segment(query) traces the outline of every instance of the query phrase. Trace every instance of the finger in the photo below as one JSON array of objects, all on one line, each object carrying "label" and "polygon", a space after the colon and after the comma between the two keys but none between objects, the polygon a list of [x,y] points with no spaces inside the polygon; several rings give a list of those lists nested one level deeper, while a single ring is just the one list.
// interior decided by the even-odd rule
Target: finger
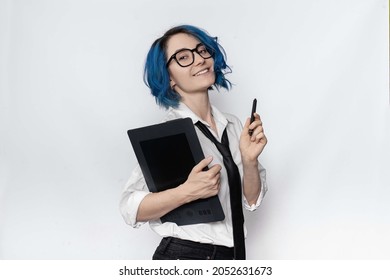
[{"label": "finger", "polygon": [[261,122],[257,122],[252,124],[253,126],[253,133],[254,135],[264,131],[264,129]]},{"label": "finger", "polygon": [[196,165],[194,167],[192,170],[194,171],[192,172],[200,172],[212,162],[213,158],[210,156],[202,160]]},{"label": "finger", "polygon": [[261,126],[257,127],[256,129],[254,129],[250,139],[251,141],[255,141],[256,139],[256,135],[258,135],[258,134],[263,132],[263,128]]},{"label": "finger", "polygon": [[[254,113],[255,120],[251,123],[250,124],[250,120],[248,117],[247,119],[244,126],[242,133],[251,136],[255,134],[255,131],[257,127],[262,126],[262,122],[259,114],[258,113]],[[253,141],[256,139],[252,138],[250,139]]]},{"label": "finger", "polygon": [[214,178],[207,180],[208,184],[207,184],[210,188],[214,188],[216,185],[218,181],[218,178]]},{"label": "finger", "polygon": [[266,136],[267,135],[262,135],[264,136],[260,138],[259,142],[262,142],[265,146],[267,144],[268,140]]},{"label": "finger", "polygon": [[250,132],[251,134],[250,130],[249,125],[250,127],[250,118],[247,118],[242,130],[241,135],[241,136],[250,137]]},{"label": "finger", "polygon": [[254,129],[251,139],[251,141],[254,141],[258,138],[256,138],[260,133],[264,133],[264,130],[262,126],[260,126],[262,125],[258,126]]},{"label": "finger", "polygon": [[255,116],[255,120],[260,120],[261,122],[261,118],[259,114],[255,112],[254,115]]},{"label": "finger", "polygon": [[221,189],[220,188],[220,178],[219,178],[216,183],[213,187],[217,190]]},{"label": "finger", "polygon": [[250,118],[247,118],[244,125],[244,129],[248,129],[250,124]]},{"label": "finger", "polygon": [[223,167],[219,164],[216,164],[209,168],[209,170],[207,172],[213,177],[214,177],[219,174],[220,174],[220,172],[222,168]]},{"label": "finger", "polygon": [[218,178],[215,178],[214,182],[213,180],[212,188],[214,188],[219,189],[221,180],[219,176]]},{"label": "finger", "polygon": [[259,119],[257,119],[249,125],[249,128],[255,130],[258,126],[262,126],[263,124],[261,120]]},{"label": "finger", "polygon": [[219,182],[221,178],[221,172],[220,172],[216,174],[215,177]]},{"label": "finger", "polygon": [[262,142],[262,141],[266,143],[267,140],[265,134],[262,132],[258,134],[255,139],[256,143],[258,143]]},{"label": "finger", "polygon": [[251,123],[257,122],[255,121],[259,121],[262,122],[261,118],[259,114],[255,112],[253,115],[254,115],[254,121]]}]

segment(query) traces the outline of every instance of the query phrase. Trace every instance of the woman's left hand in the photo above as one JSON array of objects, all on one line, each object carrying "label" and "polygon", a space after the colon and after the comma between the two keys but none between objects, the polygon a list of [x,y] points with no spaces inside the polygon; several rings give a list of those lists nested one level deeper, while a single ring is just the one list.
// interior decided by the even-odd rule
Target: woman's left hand
[{"label": "woman's left hand", "polygon": [[[256,112],[255,115],[255,120],[250,124],[250,117],[246,121],[240,137],[240,147],[241,155],[243,162],[250,162],[257,161],[258,156],[260,155],[264,148],[267,143],[267,139],[264,133],[264,131],[260,117]],[[251,136],[249,133],[250,130],[253,131]]]}]

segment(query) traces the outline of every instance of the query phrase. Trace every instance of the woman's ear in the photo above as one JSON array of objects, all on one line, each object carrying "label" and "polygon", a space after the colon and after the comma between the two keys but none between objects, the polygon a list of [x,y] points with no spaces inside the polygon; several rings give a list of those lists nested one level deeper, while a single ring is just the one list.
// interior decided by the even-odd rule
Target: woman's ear
[{"label": "woman's ear", "polygon": [[170,86],[173,91],[174,89],[174,88],[176,85],[176,83],[170,79]]}]

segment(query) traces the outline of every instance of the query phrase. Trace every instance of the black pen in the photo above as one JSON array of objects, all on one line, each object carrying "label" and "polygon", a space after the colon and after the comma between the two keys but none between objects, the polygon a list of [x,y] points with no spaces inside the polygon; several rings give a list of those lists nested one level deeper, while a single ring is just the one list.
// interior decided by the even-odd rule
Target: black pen
[{"label": "black pen", "polygon": [[[256,97],[253,101],[252,105],[252,109],[250,119],[250,125],[255,119],[254,114],[256,111],[257,101]],[[249,129],[249,135],[252,136],[253,130],[254,129]]]}]

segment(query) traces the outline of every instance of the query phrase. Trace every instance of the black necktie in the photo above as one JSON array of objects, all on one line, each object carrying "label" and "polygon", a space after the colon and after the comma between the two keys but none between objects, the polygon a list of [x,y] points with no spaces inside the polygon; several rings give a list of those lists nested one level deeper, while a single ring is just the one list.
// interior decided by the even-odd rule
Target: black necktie
[{"label": "black necktie", "polygon": [[226,129],[224,131],[222,137],[222,143],[218,142],[207,127],[202,123],[199,120],[195,125],[199,128],[202,133],[214,143],[221,154],[222,154],[223,158],[224,165],[227,171],[230,195],[232,221],[233,225],[233,231],[234,251],[235,259],[240,260],[245,260],[245,250],[244,225],[244,219],[242,205],[242,198],[241,179],[238,168],[233,160],[231,152],[229,148],[229,142],[227,134]]}]

